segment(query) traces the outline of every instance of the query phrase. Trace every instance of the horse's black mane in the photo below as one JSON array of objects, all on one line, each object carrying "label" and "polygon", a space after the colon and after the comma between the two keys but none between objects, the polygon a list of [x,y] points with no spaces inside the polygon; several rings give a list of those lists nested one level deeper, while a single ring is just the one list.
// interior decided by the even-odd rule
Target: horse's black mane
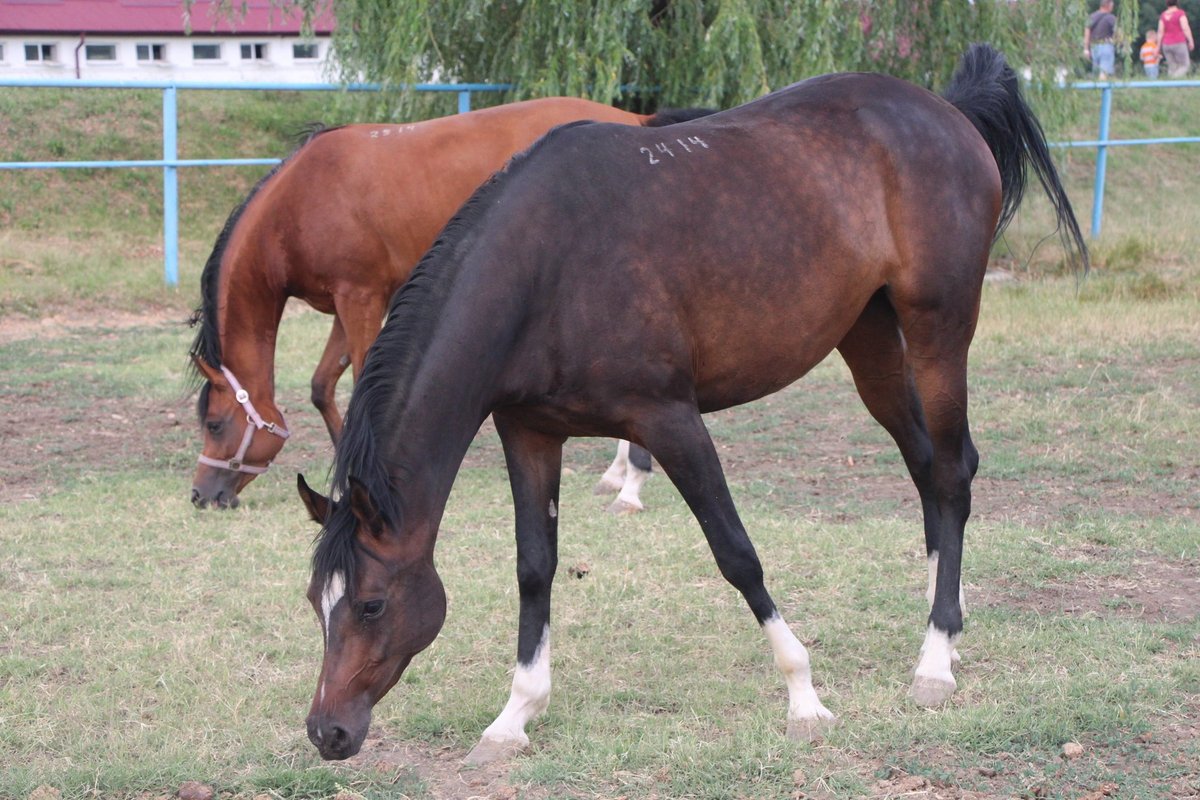
[{"label": "horse's black mane", "polygon": [[[306,145],[321,134],[337,128],[326,128],[322,123],[310,123],[297,133],[298,146],[257,182],[244,199],[230,214],[220,232],[201,274],[201,301],[188,320],[189,327],[198,328],[188,356],[198,357],[215,369],[222,365],[222,358],[217,320],[217,297],[221,264],[231,234],[246,208],[263,186]],[[207,401],[207,382],[189,357],[190,390],[201,387],[199,415],[203,418]]]},{"label": "horse's black mane", "polygon": [[365,488],[388,529],[399,529],[404,515],[391,474],[392,467],[378,442],[392,427],[386,419],[390,409],[400,409],[431,338],[438,318],[458,275],[461,245],[490,206],[490,200],[530,155],[561,130],[595,123],[580,121],[557,126],[523,152],[514,155],[506,166],[476,190],[447,224],[436,241],[418,263],[410,277],[392,297],[385,324],[369,350],[346,411],[342,435],[335,452],[330,493],[332,509],[316,539],[312,563],[314,575],[322,584],[335,573],[341,572],[349,592],[354,585],[357,520],[344,500],[349,496],[351,478]]}]

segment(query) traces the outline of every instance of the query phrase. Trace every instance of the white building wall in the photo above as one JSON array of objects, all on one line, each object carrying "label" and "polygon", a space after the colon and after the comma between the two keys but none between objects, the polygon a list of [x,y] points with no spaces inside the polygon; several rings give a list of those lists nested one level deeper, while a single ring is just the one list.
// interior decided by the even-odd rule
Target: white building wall
[{"label": "white building wall", "polygon": [[[86,37],[82,47],[79,37],[35,35],[0,35],[0,77],[69,78],[76,76],[76,48],[78,52],[79,77],[85,79],[126,80],[228,81],[295,83],[327,82],[330,78],[326,71],[330,45],[329,38],[303,39],[297,36],[226,36],[183,37],[151,36],[121,37],[96,35]],[[112,61],[87,58],[87,45],[114,45],[116,58]],[[160,61],[137,60],[137,45],[162,45],[164,58]],[[26,60],[26,45],[50,45],[53,49],[53,60]],[[220,45],[220,59],[212,60],[194,58],[195,45]],[[297,45],[317,45],[317,59],[295,59],[293,46]],[[242,58],[242,44],[265,46],[265,59]]]}]

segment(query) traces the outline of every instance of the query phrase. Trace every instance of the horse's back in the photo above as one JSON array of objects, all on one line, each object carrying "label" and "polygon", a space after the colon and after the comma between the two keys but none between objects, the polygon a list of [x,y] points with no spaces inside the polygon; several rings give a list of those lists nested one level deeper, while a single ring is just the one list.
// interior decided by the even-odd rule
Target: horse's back
[{"label": "horse's back", "polygon": [[584,118],[634,125],[643,117],[602,104],[576,98],[551,98],[519,102],[416,123],[347,125],[319,133],[299,150],[263,185],[239,223],[244,244],[261,249],[263,266],[293,293],[330,312],[329,299],[333,292],[366,292],[385,295],[401,284],[448,220],[476,188],[511,157],[556,125]]},{"label": "horse's back", "polygon": [[[687,373],[705,409],[740,403],[774,391],[801,376],[839,344],[877,290],[906,281],[964,283],[981,279],[999,207],[999,178],[986,144],[965,118],[937,96],[902,81],[873,75],[843,74],[806,81],[734,109],[660,130],[584,124],[554,132],[512,168],[511,182],[483,225],[511,244],[518,267],[491,264],[487,269],[525,271],[536,280],[549,323],[563,328],[548,335],[572,339],[572,346],[593,353],[590,370],[609,364],[615,382],[670,382]],[[622,365],[621,352],[658,352],[663,358]]]}]

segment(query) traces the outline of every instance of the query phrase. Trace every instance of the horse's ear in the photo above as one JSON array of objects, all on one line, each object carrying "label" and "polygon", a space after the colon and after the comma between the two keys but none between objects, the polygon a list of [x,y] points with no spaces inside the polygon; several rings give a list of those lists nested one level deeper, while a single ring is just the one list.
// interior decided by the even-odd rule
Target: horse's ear
[{"label": "horse's ear", "polygon": [[227,382],[222,372],[218,369],[214,368],[198,355],[194,354],[191,357],[196,368],[199,372],[206,380],[215,385],[227,385]]},{"label": "horse's ear", "polygon": [[380,537],[384,532],[384,521],[366,486],[360,481],[352,476],[348,478],[349,486],[349,505],[352,512],[360,523],[364,527],[375,537]]},{"label": "horse's ear", "polygon": [[330,505],[328,498],[314,490],[309,486],[301,473],[297,473],[297,490],[313,521],[323,525],[328,517]]}]

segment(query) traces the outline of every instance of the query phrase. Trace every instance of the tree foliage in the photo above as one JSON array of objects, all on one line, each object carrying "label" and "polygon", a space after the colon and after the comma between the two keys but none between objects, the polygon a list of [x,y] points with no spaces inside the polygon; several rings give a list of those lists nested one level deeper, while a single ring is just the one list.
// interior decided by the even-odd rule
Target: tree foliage
[{"label": "tree foliage", "polygon": [[[514,85],[508,99],[559,94],[576,95],[632,107],[663,105],[728,107],[812,75],[837,70],[884,71],[930,87],[942,87],[967,45],[978,40],[994,44],[1017,68],[1027,67],[1036,84],[1053,82],[1057,70],[1072,74],[1081,68],[1081,43],[1087,0],[331,0],[339,22],[334,43],[340,79],[376,81],[394,88],[422,81],[493,82]],[[329,0],[293,0],[293,4],[310,13]]]}]

